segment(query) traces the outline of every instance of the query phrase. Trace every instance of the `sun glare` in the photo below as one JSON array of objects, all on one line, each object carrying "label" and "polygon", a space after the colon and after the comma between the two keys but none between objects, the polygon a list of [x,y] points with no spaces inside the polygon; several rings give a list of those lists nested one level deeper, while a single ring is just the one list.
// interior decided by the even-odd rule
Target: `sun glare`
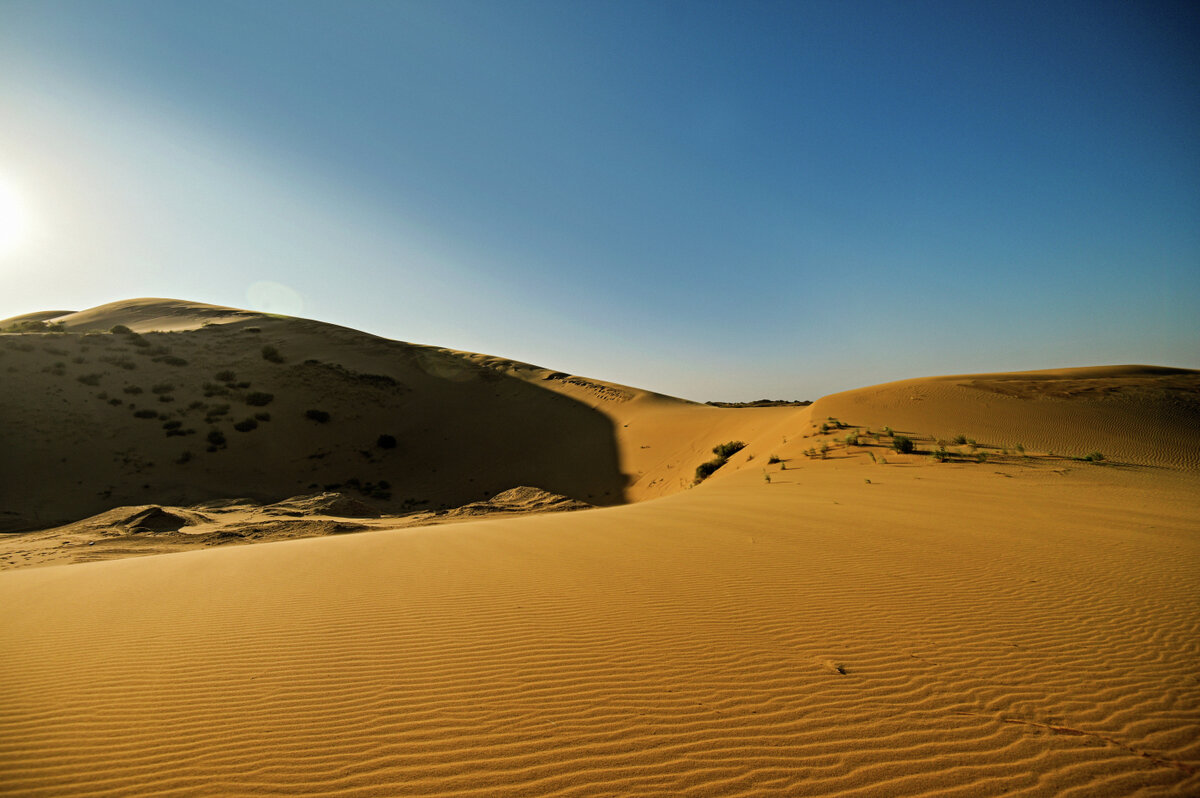
[{"label": "sun glare", "polygon": [[0,257],[8,256],[18,249],[26,237],[28,227],[25,209],[20,197],[13,188],[4,181],[0,181]]}]

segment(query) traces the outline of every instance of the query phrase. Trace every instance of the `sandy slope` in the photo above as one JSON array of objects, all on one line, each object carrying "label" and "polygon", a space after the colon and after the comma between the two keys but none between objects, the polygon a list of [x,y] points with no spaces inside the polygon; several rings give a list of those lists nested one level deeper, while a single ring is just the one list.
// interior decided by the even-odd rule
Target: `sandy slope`
[{"label": "sandy slope", "polygon": [[[619,473],[621,498],[654,500],[576,512],[474,521],[467,509],[453,523],[0,573],[0,793],[15,795],[1195,795],[1200,793],[1200,482],[1197,468],[1196,373],[1129,367],[1034,375],[979,375],[909,381],[828,397],[808,408],[718,409],[486,356],[398,344],[313,323],[233,316],[221,308],[196,319],[231,318],[225,330],[199,327],[182,357],[210,369],[225,336],[279,336],[294,366],[310,356],[349,372],[387,374],[448,425],[468,409],[501,426],[526,406],[541,423],[526,468],[574,474],[580,485]],[[520,472],[486,454],[521,442],[480,424],[452,450],[414,423],[404,429],[443,462],[463,460],[499,481]],[[609,459],[556,460],[555,447],[575,434],[587,441],[593,416],[601,418]],[[701,486],[686,489],[712,445],[734,438],[749,444]],[[278,506],[303,521],[339,523],[321,499],[293,499]],[[916,437],[916,454],[894,454],[884,424]],[[257,385],[280,377],[248,356],[236,364]],[[947,447],[952,462],[936,462],[926,453],[961,432],[977,444]],[[146,304],[151,325],[192,312]],[[163,529],[175,522],[141,506],[135,522]],[[382,415],[342,428],[360,436],[393,410],[384,395]],[[1096,448],[1109,457],[1103,466],[1070,459]],[[245,470],[241,495],[266,490]],[[254,448],[223,453],[254,466]],[[545,504],[538,493],[516,493],[514,503]],[[61,474],[50,469],[39,478],[63,491]],[[224,505],[214,504],[191,511],[212,519]]]},{"label": "sandy slope", "polygon": [[1195,476],[1081,467],[1059,474],[1053,466],[875,465],[862,457],[797,463],[767,483],[750,469],[685,494],[620,508],[9,572],[0,576],[5,712],[0,724],[1,791],[16,795],[217,795],[250,794],[413,795],[1194,795],[1200,788],[1199,502]]}]

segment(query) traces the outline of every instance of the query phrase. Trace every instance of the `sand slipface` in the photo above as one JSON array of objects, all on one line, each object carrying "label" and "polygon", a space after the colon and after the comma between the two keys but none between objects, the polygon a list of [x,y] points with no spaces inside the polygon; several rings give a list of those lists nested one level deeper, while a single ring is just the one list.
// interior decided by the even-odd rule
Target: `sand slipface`
[{"label": "sand slipface", "polygon": [[[552,395],[605,418],[612,458],[597,470],[622,474],[622,506],[531,514],[527,510],[569,509],[587,498],[520,481],[441,513],[349,518],[337,491],[246,499],[256,485],[190,506],[144,502],[72,522],[134,538],[241,533],[294,523],[331,525],[320,537],[257,545],[211,545],[186,552],[0,572],[0,680],[7,698],[0,719],[0,795],[31,795],[1173,795],[1200,795],[1200,479],[1195,466],[1195,373],[1127,367],[1053,376],[989,375],[909,381],[823,398],[810,407],[713,408],[484,356],[421,348],[412,358],[431,358],[438,401],[456,384],[478,403],[509,380]],[[395,355],[389,343],[347,332],[336,365],[365,374],[376,347]],[[747,444],[698,487],[691,477],[715,445],[735,439]],[[566,410],[541,419],[557,433],[591,429]],[[348,498],[385,511],[388,501],[354,492]],[[553,461],[552,449],[533,447],[515,456]],[[915,442],[911,455],[893,450],[901,433]],[[1075,459],[1098,448],[1104,461]],[[338,523],[366,530],[334,535]]]}]

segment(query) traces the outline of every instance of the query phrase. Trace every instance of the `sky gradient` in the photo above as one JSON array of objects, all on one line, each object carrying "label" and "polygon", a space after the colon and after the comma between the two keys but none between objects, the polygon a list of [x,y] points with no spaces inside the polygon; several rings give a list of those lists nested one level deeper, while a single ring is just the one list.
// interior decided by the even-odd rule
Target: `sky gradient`
[{"label": "sky gradient", "polygon": [[78,309],[137,296],[161,296],[294,313],[394,338],[495,354],[695,399],[807,398],[894,379],[940,374],[1139,362],[1200,368],[1200,13],[1192,3],[312,2],[0,2],[0,317],[47,309]]}]

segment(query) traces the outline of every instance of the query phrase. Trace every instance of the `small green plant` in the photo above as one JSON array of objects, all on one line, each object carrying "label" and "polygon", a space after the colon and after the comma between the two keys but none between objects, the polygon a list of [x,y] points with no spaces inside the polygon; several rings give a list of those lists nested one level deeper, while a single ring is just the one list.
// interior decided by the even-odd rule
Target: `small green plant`
[{"label": "small green plant", "polygon": [[274,398],[274,394],[258,391],[249,393],[245,397],[245,404],[253,406],[265,406],[271,403]]},{"label": "small green plant", "polygon": [[731,456],[745,447],[745,443],[741,441],[732,441],[714,446],[712,452],[719,457],[727,459]]},{"label": "small green plant", "polygon": [[1081,458],[1084,461],[1095,463],[1099,463],[1105,461],[1105,456],[1101,453],[1097,451],[1094,451]]},{"label": "small green plant", "polygon": [[137,410],[132,415],[137,418],[150,419],[158,418],[159,415],[157,411],[147,409]]},{"label": "small green plant", "polygon": [[913,441],[905,436],[897,435],[893,437],[892,444],[893,448],[897,453],[904,454],[909,454],[913,453],[915,447]]},{"label": "small green plant", "polygon": [[309,409],[304,414],[307,419],[320,423],[326,423],[330,421],[331,417],[329,413],[325,411],[317,409]]},{"label": "small green plant", "polygon": [[859,437],[857,433],[848,433],[845,438],[845,442],[847,446],[859,446]]},{"label": "small green plant", "polygon": [[827,458],[830,448],[828,444],[823,442],[820,446],[819,452],[822,460],[828,459]]},{"label": "small green plant", "polygon": [[983,463],[987,462],[988,458],[988,454],[985,452],[978,452],[976,455],[976,461],[979,463]]},{"label": "small green plant", "polygon": [[965,435],[960,434],[953,437],[953,443],[957,445],[964,445],[967,443],[967,439]]},{"label": "small green plant", "polygon": [[764,470],[763,472],[763,476],[766,483],[769,484],[771,483],[771,478],[769,473],[768,473]]},{"label": "small green plant", "polygon": [[284,358],[276,347],[271,345],[266,345],[262,347],[261,353],[264,360],[275,363],[284,363]]},{"label": "small green plant", "polygon": [[780,458],[776,454],[771,454],[768,459],[768,464],[776,464],[782,462]]},{"label": "small green plant", "polygon": [[234,424],[234,429],[240,432],[247,432],[257,428],[258,422],[252,418],[247,418]]},{"label": "small green plant", "polygon": [[939,446],[938,449],[930,453],[930,457],[936,462],[948,462],[951,456],[944,446]]}]

